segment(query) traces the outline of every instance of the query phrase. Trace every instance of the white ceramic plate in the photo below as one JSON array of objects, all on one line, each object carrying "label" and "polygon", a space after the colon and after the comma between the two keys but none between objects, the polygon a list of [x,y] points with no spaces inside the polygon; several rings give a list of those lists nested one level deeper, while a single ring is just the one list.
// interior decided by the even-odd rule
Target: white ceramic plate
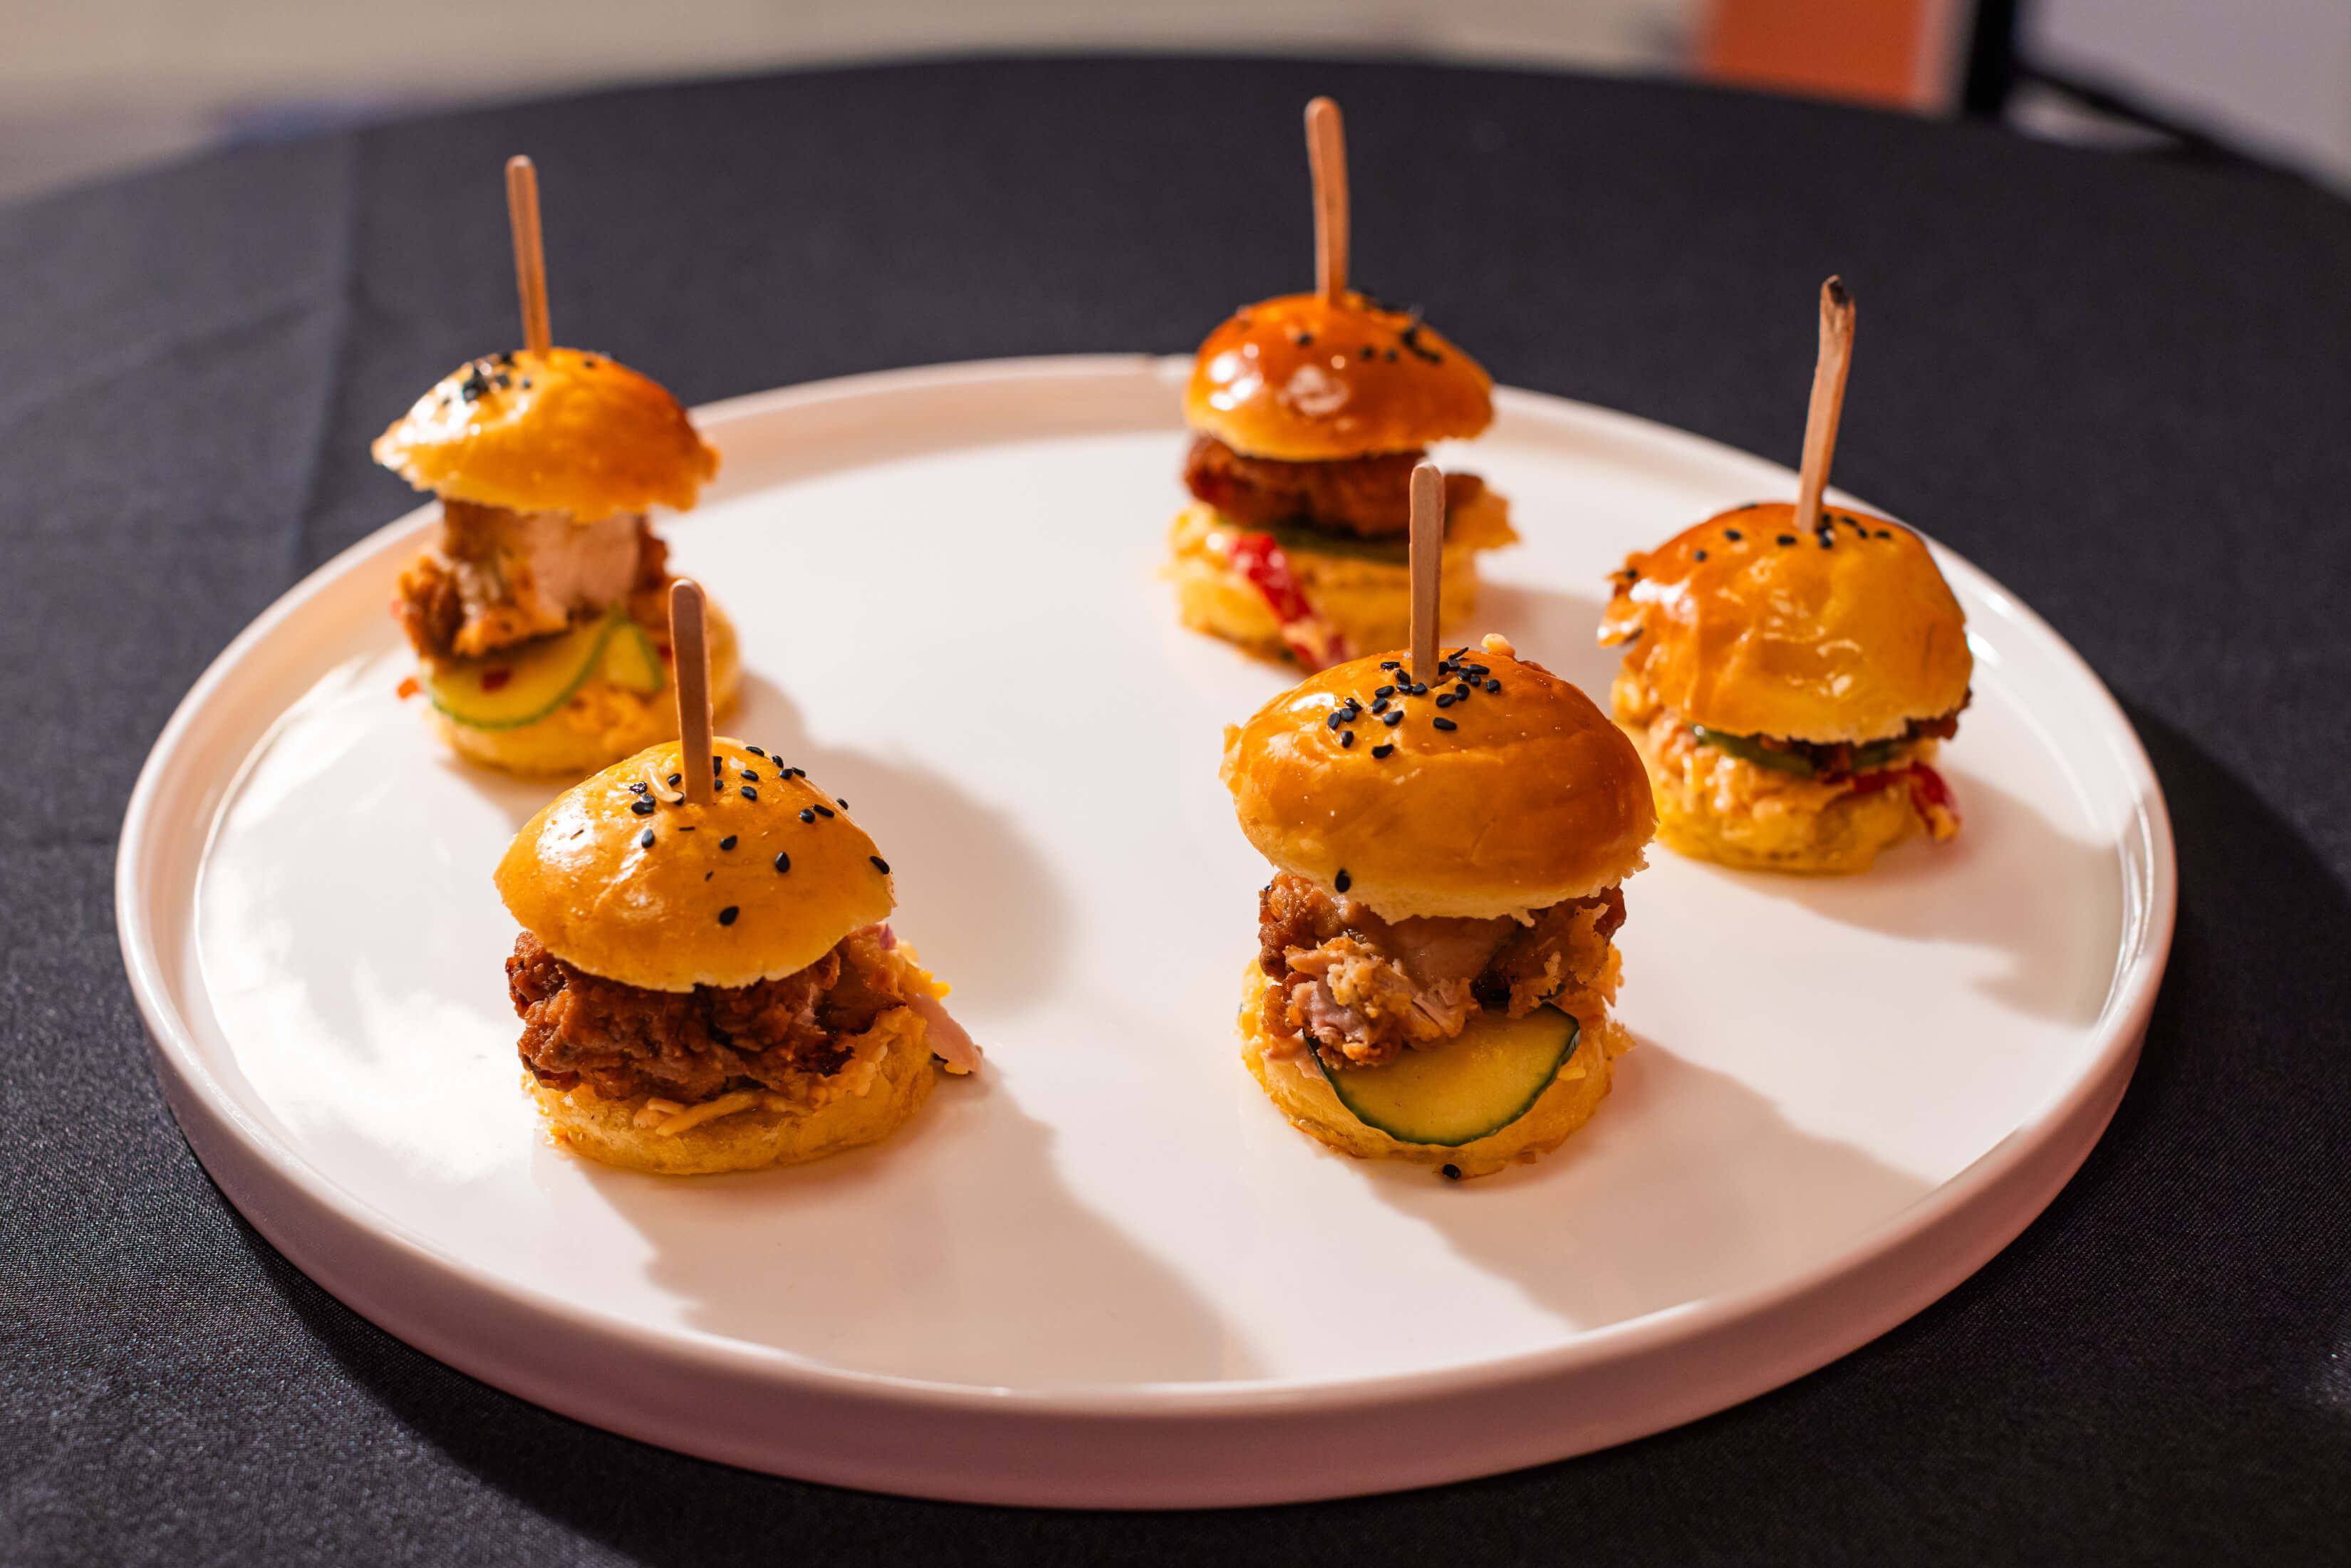
[{"label": "white ceramic plate", "polygon": [[[665,531],[743,629],[748,702],[732,727],[846,798],[899,872],[898,928],[957,989],[951,1004],[990,1055],[887,1145],[799,1171],[677,1182],[611,1172],[549,1147],[521,1092],[501,962],[515,934],[487,876],[508,836],[550,794],[448,761],[394,690],[406,663],[384,605],[429,517],[409,515],[321,568],[240,636],[181,705],[138,783],[120,844],[118,916],[128,965],[179,1121],[221,1187],[269,1240],[341,1300],[424,1352],[537,1403],[653,1442],[761,1469],[885,1490],[1026,1504],[1193,1505],[1303,1499],[1436,1482],[1577,1454],[1718,1410],[1849,1352],[1948,1290],[2018,1233],[2078,1166],[2125,1089],[2170,938],[2175,871],[2163,800],[2129,726],[2088,668],[2018,600],[1946,553],[1978,658],[1974,705],[1946,758],[1967,830],[1951,848],[1907,847],[1865,879],[1816,882],[1731,873],[1659,852],[1629,887],[1621,1017],[1639,1039],[1595,1122],[1541,1165],[1474,1184],[1334,1156],[1285,1126],[1238,1064],[1233,1019],[1265,867],[1240,838],[1216,776],[1221,730],[1286,685],[1280,674],[1177,628],[1155,568],[1179,490],[1181,363],[1121,356],[1005,362],[869,376],[735,401],[702,413],[726,470],[703,507]],[[1722,505],[1793,493],[1786,470],[1685,434],[1558,399],[1506,391],[1495,428],[1462,458],[1511,497],[1526,546],[1493,558],[1478,622],[1601,694],[1610,664],[1591,643],[1609,569]]]}]

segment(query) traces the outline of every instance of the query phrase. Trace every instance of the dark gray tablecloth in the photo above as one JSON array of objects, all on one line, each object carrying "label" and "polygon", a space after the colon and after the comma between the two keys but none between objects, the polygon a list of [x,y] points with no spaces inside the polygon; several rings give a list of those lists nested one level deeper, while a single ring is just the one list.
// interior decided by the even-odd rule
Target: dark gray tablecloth
[{"label": "dark gray tablecloth", "polygon": [[[0,1559],[12,1563],[1149,1561],[2342,1560],[2351,1540],[2351,783],[2343,692],[2351,678],[2351,207],[2248,170],[2131,162],[1890,117],[1656,86],[1361,64],[957,63],[618,94],[238,152],[0,213],[0,706],[11,762],[0,830]],[[907,1502],[760,1478],[641,1447],[495,1394],[390,1340],[298,1276],[226,1207],[163,1110],[117,956],[109,888],[115,834],[136,768],[175,702],[225,642],[308,568],[412,503],[365,455],[369,438],[451,365],[516,335],[498,162],[527,149],[542,168],[558,339],[611,350],[695,401],[887,365],[1071,350],[1186,350],[1235,303],[1309,281],[1301,100],[1321,89],[1347,104],[1356,175],[1358,277],[1428,311],[1506,381],[1622,408],[1792,461],[1799,443],[1818,280],[1841,270],[1864,305],[1838,479],[1926,526],[2032,600],[2130,706],[2169,791],[2184,868],[2179,936],[2142,1067],[2109,1134],[2044,1217],[1972,1281],[1886,1338],[1796,1385],[1687,1428],[1574,1462],[1432,1492],[1248,1513],[1082,1517]]]}]

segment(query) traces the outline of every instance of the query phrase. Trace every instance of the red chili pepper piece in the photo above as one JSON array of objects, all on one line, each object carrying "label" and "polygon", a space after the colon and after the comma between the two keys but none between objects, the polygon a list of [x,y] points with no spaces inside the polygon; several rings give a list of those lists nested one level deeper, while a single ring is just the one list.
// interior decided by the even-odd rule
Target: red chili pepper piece
[{"label": "red chili pepper piece", "polygon": [[1245,532],[1235,537],[1227,552],[1231,565],[1257,588],[1275,613],[1284,643],[1305,668],[1311,670],[1347,657],[1345,641],[1317,614],[1296,583],[1286,554],[1269,533]]}]

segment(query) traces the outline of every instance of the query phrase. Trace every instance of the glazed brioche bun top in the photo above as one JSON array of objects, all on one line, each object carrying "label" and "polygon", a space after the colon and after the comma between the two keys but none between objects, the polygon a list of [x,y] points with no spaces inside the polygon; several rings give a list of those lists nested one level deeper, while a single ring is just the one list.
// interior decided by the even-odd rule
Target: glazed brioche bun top
[{"label": "glazed brioche bun top", "polygon": [[1639,868],[1656,824],[1650,786],[1635,746],[1581,690],[1539,665],[1511,656],[1499,638],[1454,657],[1488,671],[1469,697],[1440,710],[1434,700],[1458,680],[1427,681],[1428,695],[1400,699],[1405,717],[1391,727],[1370,711],[1377,691],[1403,678],[1382,662],[1409,663],[1404,652],[1370,656],[1322,670],[1227,732],[1222,773],[1249,841],[1278,868],[1363,902],[1383,917],[1519,915],[1609,887]]},{"label": "glazed brioche bun top", "polygon": [[524,351],[472,361],[437,384],[373,444],[373,456],[417,486],[438,496],[519,511],[562,511],[583,523],[659,505],[686,510],[718,469],[718,454],[701,441],[682,405],[660,384],[601,355],[559,348],[541,355]]},{"label": "glazed brioche bun top", "polygon": [[1413,315],[1380,306],[1352,291],[1333,300],[1313,294],[1280,297],[1242,309],[1211,333],[1199,350],[1185,402],[1188,423],[1245,455],[1290,462],[1324,461],[1418,449],[1438,440],[1476,436],[1491,422],[1490,378],[1476,361]]},{"label": "glazed brioche bun top", "polygon": [[1822,743],[1863,742],[1901,736],[1911,719],[1938,717],[1963,706],[1973,670],[1961,609],[1921,538],[1898,524],[1842,507],[1823,507],[1823,530],[1799,536],[1790,504],[1769,503],[1725,512],[1683,533],[1653,552],[1629,556],[1598,633],[1604,645],[1628,643],[1625,670],[1646,682],[1658,700],[1691,723],[1737,735],[1762,735]]},{"label": "glazed brioche bun top", "polygon": [[817,960],[848,932],[883,920],[895,904],[893,880],[872,841],[840,805],[801,777],[781,778],[782,765],[732,740],[718,740],[713,752],[724,760],[725,787],[710,805],[673,803],[653,793],[682,768],[676,742],[653,747],[587,779],[552,800],[517,834],[494,875],[507,910],[557,956],[589,973],[647,989],[684,993],[697,985],[733,988],[789,975]]}]

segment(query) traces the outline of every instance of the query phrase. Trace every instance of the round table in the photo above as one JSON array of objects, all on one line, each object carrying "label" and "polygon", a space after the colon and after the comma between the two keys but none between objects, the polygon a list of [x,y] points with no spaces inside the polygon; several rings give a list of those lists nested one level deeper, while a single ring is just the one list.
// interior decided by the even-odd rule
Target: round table
[{"label": "round table", "polygon": [[[601,95],[235,151],[2,211],[1,702],[17,754],[0,852],[0,1555],[13,1562],[508,1561],[1266,1561],[2311,1560],[2351,1541],[2351,736],[2340,695],[2351,683],[2351,206],[2273,173],[2066,151],[1984,130],[1713,91],[1534,74],[1371,64],[1061,58],[895,67]],[[1316,91],[1348,108],[1361,282],[1426,311],[1503,381],[1630,411],[1792,462],[1801,433],[1819,279],[1842,272],[1864,307],[1836,477],[1927,528],[2030,598],[2108,681],[2140,726],[2174,810],[2183,880],[2177,946],[2136,1082],[2101,1145],[2040,1221],[1956,1292],[1876,1343],[1791,1386],[1690,1427],[1580,1460],[1424,1493],[1262,1511],[1134,1517],[994,1511],[866,1496],[733,1471],[575,1425],[471,1382],[383,1335],[289,1268],[213,1190],[163,1108],[116,952],[110,896],[114,837],[137,767],[179,696],[233,633],[309,568],[413,504],[366,445],[424,386],[517,333],[498,163],[524,150],[540,165],[556,335],[645,369],[690,402],[889,365],[1082,350],[1186,350],[1236,303],[1309,283],[1311,245],[1298,110]]]}]

